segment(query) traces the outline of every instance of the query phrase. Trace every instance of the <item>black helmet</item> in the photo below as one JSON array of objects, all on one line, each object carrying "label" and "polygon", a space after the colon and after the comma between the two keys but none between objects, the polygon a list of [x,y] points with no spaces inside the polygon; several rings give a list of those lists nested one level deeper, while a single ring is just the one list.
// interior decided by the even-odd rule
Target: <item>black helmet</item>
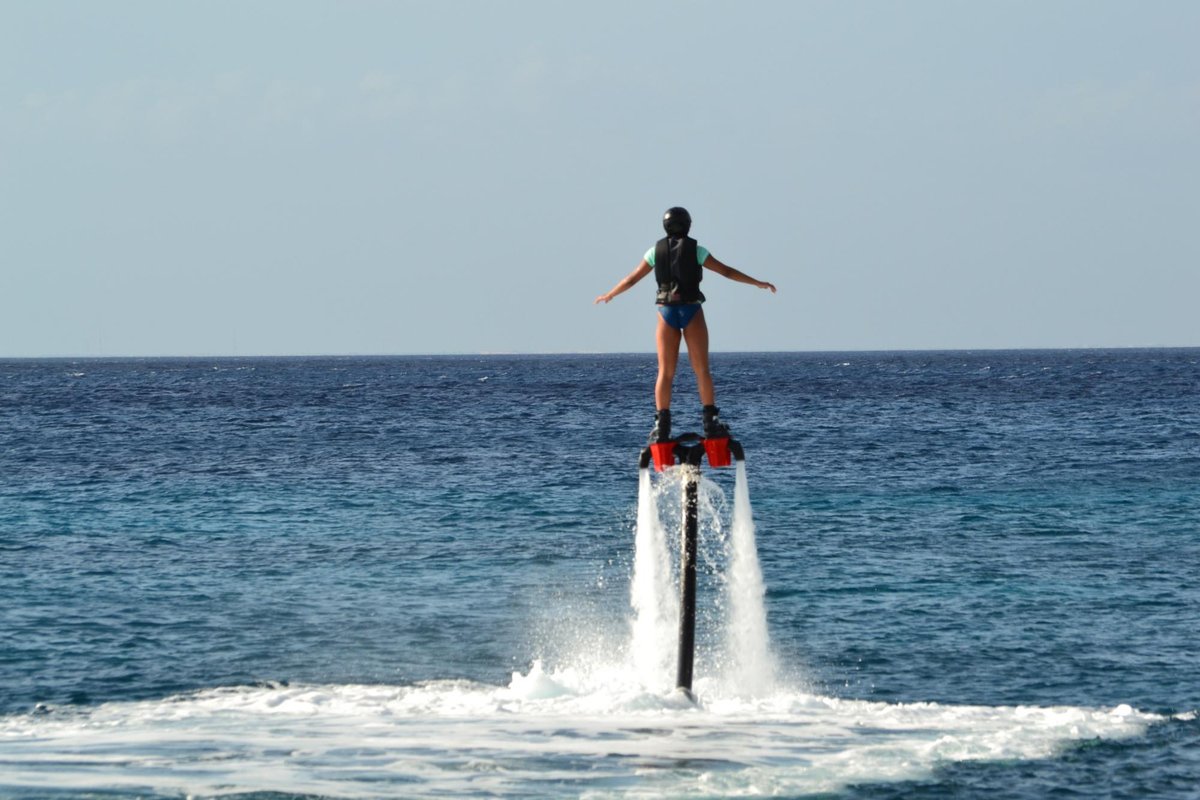
[{"label": "black helmet", "polygon": [[668,235],[685,235],[689,232],[692,220],[689,213],[685,208],[679,207],[672,207],[665,212],[663,218],[663,225],[664,229]]}]

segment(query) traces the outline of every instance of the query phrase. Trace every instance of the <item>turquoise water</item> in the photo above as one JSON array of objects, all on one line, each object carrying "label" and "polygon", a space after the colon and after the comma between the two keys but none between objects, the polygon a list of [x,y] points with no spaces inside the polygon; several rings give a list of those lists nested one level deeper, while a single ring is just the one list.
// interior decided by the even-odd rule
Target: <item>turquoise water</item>
[{"label": "turquoise water", "polygon": [[[682,702],[635,657],[632,602],[639,487],[636,459],[651,423],[651,356],[0,361],[0,751],[0,795],[18,797],[237,795],[268,791],[290,796],[733,796],[755,791],[783,796],[896,797],[1194,796],[1200,777],[1197,663],[1200,545],[1200,350],[714,355],[721,413],[745,447],[773,682],[751,687],[729,671],[730,606],[733,470],[706,475],[711,520],[702,543],[697,707]],[[680,375],[675,427],[700,426],[689,377]],[[655,476],[664,531],[673,537],[671,479]]]}]

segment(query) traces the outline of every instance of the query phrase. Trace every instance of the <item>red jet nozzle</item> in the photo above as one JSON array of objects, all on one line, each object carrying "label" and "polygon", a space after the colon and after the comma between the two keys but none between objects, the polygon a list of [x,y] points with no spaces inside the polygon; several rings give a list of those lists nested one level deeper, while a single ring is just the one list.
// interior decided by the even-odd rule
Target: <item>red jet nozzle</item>
[{"label": "red jet nozzle", "polygon": [[729,437],[720,437],[711,439],[707,438],[703,440],[704,449],[709,462],[710,466],[716,468],[729,466],[731,463],[730,441]]},{"label": "red jet nozzle", "polygon": [[673,440],[664,442],[650,444],[650,450],[656,472],[662,472],[665,468],[675,465],[675,458],[674,451],[676,444]]}]

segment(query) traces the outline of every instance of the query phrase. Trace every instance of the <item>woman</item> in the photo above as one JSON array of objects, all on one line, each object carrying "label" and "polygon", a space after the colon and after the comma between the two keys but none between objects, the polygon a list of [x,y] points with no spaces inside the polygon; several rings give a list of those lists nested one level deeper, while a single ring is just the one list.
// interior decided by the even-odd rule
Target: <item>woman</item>
[{"label": "woman", "polygon": [[709,365],[708,331],[702,307],[705,297],[698,287],[703,275],[702,267],[732,280],[776,292],[776,287],[771,283],[757,280],[719,261],[689,236],[691,217],[685,208],[673,207],[664,212],[663,225],[667,235],[648,250],[639,265],[609,292],[596,298],[595,303],[606,303],[633,286],[653,270],[658,284],[657,302],[659,314],[656,337],[659,369],[655,389],[656,413],[655,424],[650,436],[650,443],[670,440],[672,385],[678,358],[681,339],[686,341],[690,363],[696,375],[702,407],[704,438],[718,438],[730,435],[728,429],[719,419]]}]

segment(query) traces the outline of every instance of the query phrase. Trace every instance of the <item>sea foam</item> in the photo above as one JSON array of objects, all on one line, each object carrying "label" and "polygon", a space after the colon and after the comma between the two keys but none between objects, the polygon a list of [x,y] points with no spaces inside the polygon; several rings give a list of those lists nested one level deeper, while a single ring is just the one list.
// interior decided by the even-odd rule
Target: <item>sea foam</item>
[{"label": "sea foam", "polygon": [[754,698],[719,696],[694,704],[674,693],[656,694],[534,664],[503,687],[467,681],[437,681],[408,686],[322,685],[245,687],[208,690],[155,701],[111,703],[0,718],[0,788],[151,791],[162,793],[217,794],[268,790],[342,797],[408,797],[477,794],[511,797],[543,795],[560,780],[563,796],[788,794],[833,791],[850,784],[920,779],[948,761],[1044,758],[1078,740],[1137,736],[1159,718],[1122,705],[1112,709],[957,706],[932,703],[894,704],[847,700],[782,689]]}]

